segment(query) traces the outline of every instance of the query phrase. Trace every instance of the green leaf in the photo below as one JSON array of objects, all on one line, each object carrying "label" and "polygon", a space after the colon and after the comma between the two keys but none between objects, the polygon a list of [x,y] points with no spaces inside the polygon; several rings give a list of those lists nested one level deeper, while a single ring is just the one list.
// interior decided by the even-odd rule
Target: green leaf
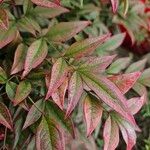
[{"label": "green leaf", "polygon": [[46,36],[49,41],[60,42],[64,42],[70,39],[75,36],[75,35],[81,31],[91,23],[88,21],[77,21],[75,22],[62,22],[56,25],[51,27],[45,36]]},{"label": "green leaf", "polygon": [[41,38],[42,39],[39,39],[33,42],[28,49],[25,61],[24,70],[23,75],[22,73],[22,78],[24,78],[32,69],[37,67],[37,66],[41,64],[47,55],[48,51],[48,49],[46,41]]},{"label": "green leaf", "polygon": [[30,93],[32,89],[31,86],[30,82],[26,81],[22,81],[22,83],[21,81],[17,87],[14,100],[13,99],[14,106],[18,105],[20,103],[24,100],[26,99],[24,98],[28,98],[27,97]]},{"label": "green leaf", "polygon": [[5,84],[7,80],[7,76],[5,71],[0,67],[0,84]]}]

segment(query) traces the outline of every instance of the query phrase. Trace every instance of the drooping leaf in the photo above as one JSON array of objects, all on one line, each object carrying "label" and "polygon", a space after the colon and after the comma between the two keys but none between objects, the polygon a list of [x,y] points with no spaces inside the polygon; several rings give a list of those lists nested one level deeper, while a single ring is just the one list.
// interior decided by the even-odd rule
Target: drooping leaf
[{"label": "drooping leaf", "polygon": [[13,124],[12,120],[11,115],[7,107],[1,102],[0,103],[0,124],[2,124],[8,128],[12,130],[13,130]]},{"label": "drooping leaf", "polygon": [[82,78],[85,83],[95,92],[100,99],[101,100],[114,110],[117,112],[132,124],[136,126],[135,121],[133,117],[128,109],[126,102],[127,101],[126,99],[121,92],[111,81],[104,77],[99,75],[99,77],[96,76],[92,74],[87,72],[85,73],[82,72]]},{"label": "drooping leaf", "polygon": [[112,9],[115,14],[118,8],[119,2],[119,0],[111,0],[112,8]]},{"label": "drooping leaf", "polygon": [[11,70],[11,74],[13,74],[18,73],[18,72],[23,70],[25,59],[27,51],[27,46],[23,44],[19,44],[15,52],[14,60]]},{"label": "drooping leaf", "polygon": [[84,113],[84,117],[86,122],[87,130],[87,136],[91,135],[91,134],[95,129],[97,127],[101,120],[103,109],[101,105],[101,104],[98,99],[97,100],[94,96],[90,95],[87,95],[84,101],[83,107]]},{"label": "drooping leaf", "polygon": [[42,99],[38,101],[33,105],[32,106],[29,111],[26,118],[25,122],[23,126],[23,129],[27,129],[26,128],[34,123],[41,117],[42,113],[41,114],[40,110],[43,111],[44,106],[43,99]]},{"label": "drooping leaf", "polygon": [[65,114],[57,105],[50,101],[47,101],[45,105],[46,109],[45,111],[47,116],[52,119],[58,124],[71,134],[73,138],[75,136],[74,129],[74,127],[72,121],[70,117],[66,118],[65,119]]},{"label": "drooping leaf", "polygon": [[63,58],[59,58],[54,64],[52,68],[51,77],[50,83],[49,85],[47,94],[45,99],[47,100],[52,94],[52,93],[56,92],[56,91],[61,84],[63,83],[66,78],[68,72],[68,68],[67,64]]},{"label": "drooping leaf", "polygon": [[36,149],[39,150],[64,150],[64,137],[63,133],[57,125],[56,123],[51,120],[47,117],[43,117],[41,122],[37,130],[36,135]]},{"label": "drooping leaf", "polygon": [[109,116],[106,121],[104,127],[103,133],[104,143],[104,150],[115,150],[119,143],[119,128],[116,122]]},{"label": "drooping leaf", "polygon": [[26,99],[24,98],[28,98],[27,97],[30,93],[32,89],[31,86],[30,82],[29,82],[25,80],[25,81],[20,82],[18,86],[17,87],[14,100],[13,99],[14,106],[18,105],[20,103],[24,100]]},{"label": "drooping leaf", "polygon": [[0,9],[0,28],[6,30],[8,29],[8,23],[9,25],[8,20],[8,16],[6,10],[2,9]]},{"label": "drooping leaf", "polygon": [[7,76],[5,70],[4,72],[3,68],[0,67],[0,84],[5,84],[7,80]]},{"label": "drooping leaf", "polygon": [[24,78],[31,70],[32,69],[36,68],[37,66],[41,64],[47,55],[48,49],[46,41],[41,38],[42,39],[39,39],[32,43],[28,49],[25,61],[24,70],[23,75],[22,73],[22,78]]},{"label": "drooping leaf", "polygon": [[95,49],[104,42],[108,39],[109,39],[110,35],[111,34],[107,34],[103,35],[99,37],[93,38],[89,38],[82,41],[79,41],[71,45],[66,51],[65,56],[70,57],[76,57],[78,58],[92,54]]},{"label": "drooping leaf", "polygon": [[60,42],[64,42],[75,36],[75,35],[81,31],[91,23],[88,21],[77,21],[75,22],[62,22],[56,25],[51,27],[47,33],[46,36],[49,41]]},{"label": "drooping leaf", "polygon": [[77,104],[80,99],[81,95],[82,95],[83,89],[82,81],[80,76],[81,75],[77,73],[79,72],[74,72],[69,82],[68,91],[68,104],[66,113],[66,117],[68,117],[71,113]]},{"label": "drooping leaf", "polygon": [[141,72],[135,72],[131,73],[119,75],[116,75],[109,77],[109,81],[110,79],[114,84],[115,82],[115,84],[120,90],[123,94],[124,94],[130,90],[134,85],[140,76],[141,74]]}]

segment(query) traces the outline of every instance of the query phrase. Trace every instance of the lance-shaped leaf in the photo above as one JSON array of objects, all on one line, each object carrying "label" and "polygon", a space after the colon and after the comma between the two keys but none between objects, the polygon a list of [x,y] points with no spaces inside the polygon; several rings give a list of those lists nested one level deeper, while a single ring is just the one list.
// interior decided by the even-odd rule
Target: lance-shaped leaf
[{"label": "lance-shaped leaf", "polygon": [[43,99],[42,99],[38,101],[33,105],[32,106],[29,111],[27,115],[26,120],[24,124],[23,129],[24,129],[36,122],[41,116],[42,115],[42,111],[41,113],[40,110],[43,111],[44,106]]},{"label": "lance-shaped leaf", "polygon": [[6,10],[2,9],[0,9],[0,28],[2,29],[6,29],[4,30],[8,29],[8,16]]},{"label": "lance-shaped leaf", "polygon": [[74,72],[70,80],[68,88],[68,104],[66,113],[66,117],[68,117],[71,113],[77,104],[80,99],[81,96],[83,91],[83,87],[82,80],[79,73],[78,72]]},{"label": "lance-shaped leaf", "polygon": [[68,87],[68,78],[66,78],[64,82],[62,84],[57,90],[56,92],[52,94],[52,98],[55,103],[63,110],[65,97],[66,91]]},{"label": "lance-shaped leaf", "polygon": [[13,125],[11,115],[7,107],[1,102],[0,103],[0,124],[2,124],[8,128],[12,130],[13,130]]},{"label": "lance-shaped leaf", "polygon": [[116,122],[109,116],[105,123],[103,132],[104,144],[104,150],[115,150],[119,143],[119,128]]},{"label": "lance-shaped leaf", "polygon": [[0,50],[2,48],[11,42],[16,38],[18,31],[17,33],[17,29],[15,25],[14,24],[10,24],[9,28],[7,29],[9,30],[1,30],[0,28]]},{"label": "lance-shaped leaf", "polygon": [[56,91],[61,84],[63,83],[66,78],[68,71],[68,66],[64,59],[63,58],[59,58],[55,63],[52,68],[51,77],[50,83],[49,85],[47,94],[45,99],[47,100],[52,94],[52,93],[56,92]]},{"label": "lance-shaped leaf", "polygon": [[53,120],[71,134],[73,138],[75,136],[73,123],[72,122],[71,118],[67,117],[69,118],[65,118],[65,114],[57,105],[50,101],[47,101],[45,105],[46,109],[45,108],[46,116],[47,116]]},{"label": "lance-shaped leaf", "polygon": [[109,56],[95,57],[97,56],[86,57],[82,59],[81,58],[81,62],[83,59],[83,62],[79,65],[78,70],[90,71],[99,72],[103,72],[111,63],[116,55],[111,55],[113,56]]},{"label": "lance-shaped leaf", "polygon": [[104,42],[110,37],[110,34],[106,34],[99,37],[91,38],[89,38],[82,41],[79,41],[71,45],[66,51],[65,56],[70,57],[76,57],[78,58],[92,54],[95,49]]},{"label": "lance-shaped leaf", "polygon": [[133,115],[137,113],[142,107],[146,102],[146,95],[144,94],[143,96],[139,97],[135,97],[128,100],[127,103],[130,110]]},{"label": "lance-shaped leaf", "polygon": [[34,4],[44,7],[50,8],[54,8],[61,7],[55,3],[48,0],[31,0]]},{"label": "lance-shaped leaf", "polygon": [[5,84],[7,80],[7,76],[5,70],[4,72],[3,68],[0,67],[0,84]]},{"label": "lance-shaped leaf", "polygon": [[62,7],[58,8],[54,8],[48,9],[50,8],[45,8],[37,6],[36,8],[35,6],[35,10],[34,8],[33,12],[41,17],[48,18],[53,18],[63,13],[65,13],[69,12],[69,10],[65,8]]},{"label": "lance-shaped leaf", "polygon": [[75,36],[75,35],[81,31],[91,23],[88,21],[77,21],[75,22],[62,22],[56,25],[51,27],[47,33],[46,36],[49,41],[60,42],[64,42]]},{"label": "lance-shaped leaf", "polygon": [[91,134],[95,129],[97,127],[101,120],[103,109],[101,105],[101,104],[98,99],[97,100],[94,96],[90,95],[87,95],[84,101],[83,107],[85,122],[86,120],[87,132],[87,136],[91,135]]},{"label": "lance-shaped leaf", "polygon": [[31,86],[30,82],[26,81],[22,81],[22,83],[21,81],[17,87],[15,97],[13,101],[14,105],[15,106],[22,102],[26,97],[27,99],[27,97],[30,93],[32,89]]},{"label": "lance-shaped leaf", "polygon": [[120,90],[123,94],[124,94],[130,90],[134,85],[140,76],[141,74],[141,72],[135,72],[133,73],[124,74],[120,75],[116,75],[109,77],[109,81],[110,79]]},{"label": "lance-shaped leaf", "polygon": [[23,70],[24,66],[25,59],[27,51],[27,46],[23,44],[19,44],[15,52],[14,60],[11,70],[11,74],[13,74],[18,73],[18,72]]},{"label": "lance-shaped leaf", "polygon": [[115,14],[118,8],[119,2],[119,0],[111,0],[112,8],[112,9]]},{"label": "lance-shaped leaf", "polygon": [[41,38],[42,39],[39,39],[32,43],[28,49],[25,61],[24,70],[24,71],[22,75],[22,79],[23,78],[31,71],[31,69],[35,68],[42,63],[46,56],[47,56],[48,50],[47,44],[46,41]]},{"label": "lance-shaped leaf", "polygon": [[47,117],[43,117],[41,122],[37,130],[36,135],[36,149],[39,150],[64,150],[64,135],[63,133],[56,123],[51,120]]},{"label": "lance-shaped leaf", "polygon": [[135,121],[133,117],[128,109],[126,102],[127,101],[126,99],[121,92],[111,81],[106,78],[102,76],[100,76],[98,77],[88,72],[84,73],[85,72],[81,72],[82,74],[82,78],[85,83],[95,92],[100,99],[101,100],[117,112],[132,124],[136,126],[136,125]]}]

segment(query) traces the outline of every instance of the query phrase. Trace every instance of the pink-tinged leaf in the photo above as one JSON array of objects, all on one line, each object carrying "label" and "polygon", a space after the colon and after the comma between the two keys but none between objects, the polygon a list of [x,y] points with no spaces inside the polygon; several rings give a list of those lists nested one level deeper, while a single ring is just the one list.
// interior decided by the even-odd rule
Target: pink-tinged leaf
[{"label": "pink-tinged leaf", "polygon": [[68,85],[68,78],[66,78],[64,82],[62,84],[57,90],[56,92],[52,94],[52,98],[53,100],[60,108],[61,109],[63,110],[64,105],[65,95]]},{"label": "pink-tinged leaf", "polygon": [[42,111],[44,107],[43,99],[42,99],[38,101],[33,105],[32,106],[29,111],[27,115],[26,120],[24,124],[23,129],[25,129],[29,126],[36,122],[41,116],[43,114],[36,108],[38,108]]},{"label": "pink-tinged leaf", "polygon": [[48,18],[53,18],[63,13],[65,13],[69,12],[69,10],[65,8],[62,7],[58,8],[54,8],[48,9],[50,8],[45,8],[37,6],[37,8],[36,6],[34,10],[33,11],[34,13],[41,17]]},{"label": "pink-tinged leaf", "polygon": [[74,57],[78,58],[92,54],[98,46],[105,42],[106,40],[110,38],[110,33],[103,35],[99,37],[89,38],[82,41],[79,41],[71,45],[66,51],[65,56],[70,57]]},{"label": "pink-tinged leaf", "polygon": [[45,40],[41,39],[39,39],[32,43],[28,49],[25,61],[24,70],[23,75],[22,73],[22,78],[23,78],[34,68],[35,68],[42,63],[46,56],[47,56],[48,50],[47,44]]},{"label": "pink-tinged leaf", "polygon": [[118,87],[123,94],[127,93],[134,85],[140,76],[141,74],[141,72],[136,72],[132,73],[125,74],[119,75],[115,75],[107,78],[110,80]]},{"label": "pink-tinged leaf", "polygon": [[51,95],[52,97],[53,92],[54,94],[58,88],[65,80],[67,76],[68,70],[68,66],[64,59],[63,58],[59,58],[55,63],[52,68],[51,77],[50,83],[49,85],[47,94],[45,99],[47,100]]},{"label": "pink-tinged leaf", "polygon": [[57,123],[52,121],[54,120],[50,120],[47,116],[47,118],[43,117],[41,122],[37,130],[36,135],[36,149],[39,150],[64,150],[64,136],[63,132],[60,127],[56,124]]},{"label": "pink-tinged leaf", "polygon": [[112,8],[114,13],[116,13],[117,9],[118,9],[119,1],[120,0],[111,0]]},{"label": "pink-tinged leaf", "polygon": [[3,1],[4,0],[0,0],[0,5]]},{"label": "pink-tinged leaf", "polygon": [[15,97],[13,101],[14,105],[15,106],[22,102],[24,100],[26,99],[24,98],[28,98],[27,97],[30,93],[32,89],[31,86],[30,82],[26,81],[22,81],[22,83],[21,81],[17,87]]},{"label": "pink-tinged leaf", "polygon": [[13,130],[13,124],[12,120],[11,115],[7,107],[1,102],[0,103],[0,124],[2,124],[11,130]]},{"label": "pink-tinged leaf", "polygon": [[51,27],[47,33],[46,36],[49,41],[60,42],[64,42],[70,39],[75,36],[75,35],[81,31],[91,23],[88,21],[77,21],[75,22],[62,22],[56,25]]},{"label": "pink-tinged leaf", "polygon": [[113,56],[109,56],[95,57],[97,56],[86,57],[82,59],[81,60],[81,65],[79,65],[78,69],[81,70],[87,71],[102,72],[109,66],[115,57],[117,55],[111,55]]},{"label": "pink-tinged leaf", "polygon": [[116,122],[109,116],[105,123],[104,128],[103,134],[104,142],[104,150],[115,150],[119,143],[119,128]]},{"label": "pink-tinged leaf", "polygon": [[100,122],[101,120],[103,109],[101,105],[101,104],[98,99],[97,100],[94,96],[90,95],[87,95],[84,101],[83,107],[85,122],[86,120],[87,132],[87,136],[91,135],[93,131],[94,131]]},{"label": "pink-tinged leaf", "polygon": [[0,67],[0,84],[5,84],[7,80],[7,75],[5,71],[4,72],[3,68]]},{"label": "pink-tinged leaf", "polygon": [[142,107],[146,102],[146,95],[144,94],[143,96],[139,97],[132,98],[127,101],[128,106],[130,110],[133,115],[137,113]]},{"label": "pink-tinged leaf", "polygon": [[8,29],[8,24],[9,24],[8,20],[8,16],[6,10],[2,9],[0,9],[0,28],[6,30]]},{"label": "pink-tinged leaf", "polygon": [[23,44],[19,44],[17,48],[15,53],[14,60],[11,70],[11,74],[13,74],[18,73],[18,72],[23,70],[24,66],[25,59],[27,51],[27,46]]},{"label": "pink-tinged leaf", "polygon": [[78,103],[78,101],[79,101],[83,91],[83,86],[82,81],[80,76],[81,75],[76,72],[74,72],[69,82],[68,91],[68,104],[66,113],[66,117],[67,117],[71,114],[75,107]]},{"label": "pink-tinged leaf", "polygon": [[51,2],[48,0],[31,0],[34,4],[44,7],[51,8],[55,8],[60,7],[60,6],[53,2]]},{"label": "pink-tinged leaf", "polygon": [[11,24],[8,29],[9,30],[4,30],[0,29],[0,50],[2,48],[11,42],[15,39],[18,33],[17,29],[15,25]]},{"label": "pink-tinged leaf", "polygon": [[85,72],[81,72],[83,81],[95,92],[100,99],[101,100],[114,110],[117,112],[132,124],[136,126],[136,124],[134,118],[128,109],[126,101],[127,101],[126,99],[121,92],[115,85],[114,83],[113,83],[109,80],[103,76],[98,76],[98,77],[88,72],[84,73]]}]

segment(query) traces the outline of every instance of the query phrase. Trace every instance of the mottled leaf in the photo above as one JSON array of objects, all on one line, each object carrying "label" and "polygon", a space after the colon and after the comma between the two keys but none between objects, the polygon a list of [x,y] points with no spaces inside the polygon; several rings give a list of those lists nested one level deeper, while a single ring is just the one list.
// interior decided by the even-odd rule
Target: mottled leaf
[{"label": "mottled leaf", "polygon": [[60,42],[64,42],[75,36],[75,35],[81,31],[91,23],[88,21],[77,21],[75,22],[62,22],[56,25],[51,27],[47,33],[46,36],[49,41]]},{"label": "mottled leaf", "polygon": [[6,30],[8,29],[8,23],[9,25],[8,20],[8,16],[6,10],[2,9],[0,9],[0,28]]},{"label": "mottled leaf", "polygon": [[0,67],[0,84],[5,84],[7,80],[7,76],[5,70],[4,72],[3,68]]},{"label": "mottled leaf", "polygon": [[101,104],[98,99],[97,100],[94,96],[90,95],[87,95],[84,101],[83,107],[85,122],[86,120],[87,132],[87,136],[91,135],[93,131],[94,131],[100,122],[101,120],[103,109],[101,105]]}]

